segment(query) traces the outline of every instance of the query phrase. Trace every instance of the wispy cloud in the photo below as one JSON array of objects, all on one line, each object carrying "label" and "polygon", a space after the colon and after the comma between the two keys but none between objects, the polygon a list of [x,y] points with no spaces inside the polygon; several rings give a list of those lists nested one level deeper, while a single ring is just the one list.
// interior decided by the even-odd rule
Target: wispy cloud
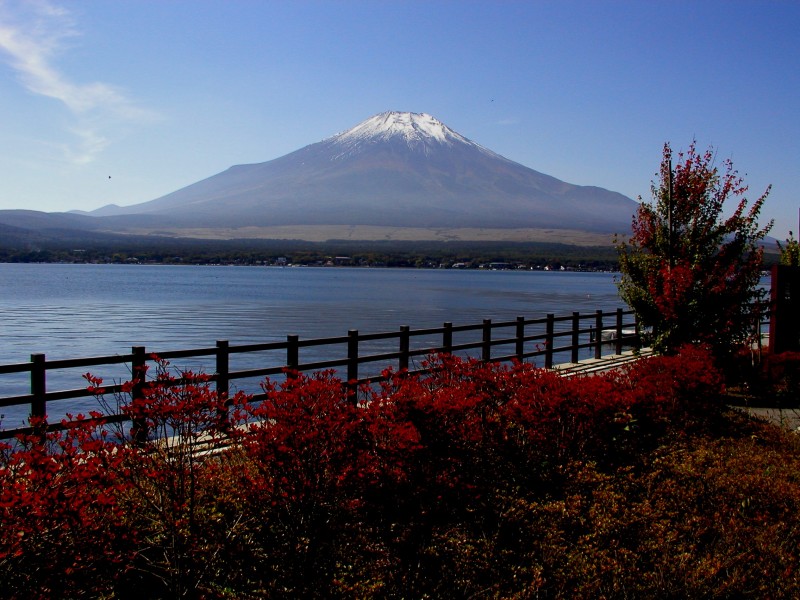
[{"label": "wispy cloud", "polygon": [[64,154],[70,161],[76,164],[85,164],[90,162],[110,144],[109,140],[95,130],[83,128],[85,129],[72,128],[71,131],[78,139],[78,143],[64,148]]},{"label": "wispy cloud", "polygon": [[68,159],[79,164],[90,162],[108,145],[108,141],[98,129],[97,119],[131,122],[151,120],[155,114],[138,106],[121,91],[113,86],[102,82],[78,83],[57,68],[57,59],[69,50],[73,42],[81,35],[72,13],[64,7],[45,0],[24,0],[20,2],[4,2],[0,0],[0,55],[18,74],[20,83],[31,93],[54,99],[62,103],[75,118],[76,124],[69,129],[78,137],[76,144],[66,151]]}]

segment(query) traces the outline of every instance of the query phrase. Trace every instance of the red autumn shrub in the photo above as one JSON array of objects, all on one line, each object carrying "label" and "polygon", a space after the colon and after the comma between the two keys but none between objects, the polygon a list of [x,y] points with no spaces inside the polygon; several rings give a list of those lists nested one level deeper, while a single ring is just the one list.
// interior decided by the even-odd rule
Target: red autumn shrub
[{"label": "red autumn shrub", "polygon": [[[204,452],[225,445],[240,421],[240,411],[248,397],[240,393],[231,398],[219,395],[212,387],[209,376],[188,371],[172,372],[167,361],[155,359],[156,371],[141,383],[127,382],[115,399],[121,411],[132,423],[130,430],[120,429],[117,434],[126,450],[127,459],[123,464],[123,476],[127,486],[119,500],[128,511],[126,523],[135,531],[141,542],[130,569],[120,584],[129,593],[153,597],[172,597],[195,596],[207,589],[210,573],[221,569],[226,557],[221,551],[240,533],[239,519],[220,508],[229,498],[218,496],[225,488],[224,467],[234,455],[223,452],[208,459]],[[103,382],[88,376],[90,382],[99,392]]]},{"label": "red autumn shrub", "polygon": [[766,354],[763,366],[763,373],[776,396],[786,404],[795,404],[800,402],[800,352],[783,352],[775,354]]},{"label": "red autumn shrub", "polygon": [[123,475],[127,454],[125,449],[107,440],[98,413],[88,419],[81,415],[63,422],[67,429],[61,432],[45,432],[46,422],[34,421],[35,434],[19,436],[13,445],[4,445],[0,462],[0,569],[3,574],[2,595],[6,597],[32,598],[74,597],[80,595],[101,595],[109,590],[115,577],[126,569],[134,549],[135,535],[128,527],[120,497],[126,493],[128,484]]},{"label": "red autumn shrub", "polygon": [[[138,442],[128,423],[112,437],[84,420],[61,434],[23,439],[16,452],[6,451],[0,470],[0,572],[7,596],[262,597],[556,597],[698,597],[717,593],[737,598],[754,589],[770,597],[789,597],[799,558],[792,516],[800,505],[800,465],[763,452],[766,443],[742,422],[733,427],[718,404],[722,381],[707,350],[686,347],[678,355],[645,359],[612,373],[568,378],[525,364],[483,364],[448,356],[430,357],[428,375],[386,372],[383,383],[361,387],[356,398],[334,374],[290,375],[284,383],[265,382],[266,400],[253,406],[247,397],[220,398],[205,375],[169,374],[165,362],[140,387],[127,386],[118,400],[127,414],[152,434],[149,442]],[[746,547],[748,538],[759,548],[757,554]],[[734,439],[716,440],[717,430]],[[103,382],[89,378],[98,393]]]},{"label": "red autumn shrub", "polygon": [[354,405],[345,387],[331,372],[323,372],[310,376],[290,376],[281,386],[268,381],[263,385],[268,398],[249,411],[250,423],[240,439],[248,468],[242,475],[241,484],[247,491],[243,501],[245,514],[253,516],[253,542],[262,558],[257,568],[262,582],[273,594],[283,589],[287,595],[307,595],[317,582],[330,581],[337,558],[337,547],[348,523],[347,515],[359,501],[358,496],[347,493],[352,481],[362,476],[370,480],[362,411]]}]

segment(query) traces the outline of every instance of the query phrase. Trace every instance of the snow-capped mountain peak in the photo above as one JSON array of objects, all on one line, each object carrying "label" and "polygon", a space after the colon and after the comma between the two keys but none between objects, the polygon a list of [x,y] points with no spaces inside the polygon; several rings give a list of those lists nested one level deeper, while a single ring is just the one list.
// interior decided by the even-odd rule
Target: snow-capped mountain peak
[{"label": "snow-capped mountain peak", "polygon": [[569,184],[500,156],[461,135],[426,113],[386,112],[368,118],[351,129],[263,163],[236,166],[158,199],[123,209],[127,214],[143,216],[162,227],[161,216],[185,227],[220,228],[295,226],[420,228],[509,229],[581,229],[594,232],[623,231],[629,224],[637,203],[615,192]]},{"label": "snow-capped mountain peak", "polygon": [[389,111],[372,116],[354,127],[327,140],[342,149],[337,158],[350,154],[363,144],[383,141],[402,140],[412,149],[422,149],[426,155],[439,146],[451,147],[455,144],[466,144],[489,154],[493,153],[456,132],[431,115],[424,113]]},{"label": "snow-capped mountain peak", "polygon": [[466,141],[464,138],[430,115],[425,113],[398,112],[392,111],[372,116],[349,130],[336,136],[337,141],[344,142],[374,138],[385,139],[399,136],[408,141],[419,141],[426,140],[437,141],[441,143],[452,143],[453,140]]}]

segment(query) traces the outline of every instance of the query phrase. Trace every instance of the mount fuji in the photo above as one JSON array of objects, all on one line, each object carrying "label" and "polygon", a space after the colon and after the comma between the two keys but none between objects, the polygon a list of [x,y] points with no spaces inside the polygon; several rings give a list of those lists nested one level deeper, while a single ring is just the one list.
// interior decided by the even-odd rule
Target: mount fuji
[{"label": "mount fuji", "polygon": [[160,230],[178,234],[244,229],[252,235],[259,228],[272,232],[323,229],[333,238],[347,229],[350,237],[359,228],[361,238],[403,236],[402,231],[416,230],[417,239],[436,239],[432,232],[446,230],[454,237],[464,239],[458,232],[492,230],[502,239],[502,230],[568,230],[599,233],[627,232],[637,203],[623,195],[597,187],[571,185],[503,157],[457,133],[432,116],[423,113],[387,112],[373,116],[348,130],[268,162],[234,166],[225,171],[154,200],[126,207],[107,206],[90,214],[105,221],[134,228],[158,223]]}]

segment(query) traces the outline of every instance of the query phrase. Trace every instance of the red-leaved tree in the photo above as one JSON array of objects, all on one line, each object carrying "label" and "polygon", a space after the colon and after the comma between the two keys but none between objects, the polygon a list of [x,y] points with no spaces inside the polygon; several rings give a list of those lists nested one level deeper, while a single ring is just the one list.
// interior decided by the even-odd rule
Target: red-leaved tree
[{"label": "red-leaved tree", "polygon": [[[772,221],[762,228],[758,221],[759,213],[769,192],[769,187],[750,207],[744,195],[748,189],[728,158],[717,168],[712,150],[700,154],[693,143],[685,153],[678,153],[676,165],[672,164],[673,153],[668,143],[664,147],[659,181],[652,186],[653,202],[641,203],[633,220],[632,235],[629,240],[617,242],[622,275],[618,282],[620,294],[636,313],[641,324],[652,330],[652,344],[659,350],[671,353],[686,343],[708,343],[720,357],[747,340],[754,332],[754,308],[763,298],[763,291],[758,287],[762,266],[763,247],[759,245],[772,226]],[[731,207],[725,203],[730,200],[738,203]]]}]

